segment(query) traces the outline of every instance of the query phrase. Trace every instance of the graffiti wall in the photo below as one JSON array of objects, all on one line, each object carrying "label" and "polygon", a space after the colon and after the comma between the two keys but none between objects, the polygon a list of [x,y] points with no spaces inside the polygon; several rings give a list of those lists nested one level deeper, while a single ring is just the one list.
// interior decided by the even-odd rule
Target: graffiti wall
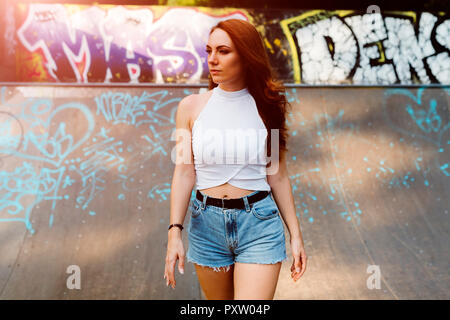
[{"label": "graffiti wall", "polygon": [[248,20],[256,26],[262,37],[268,54],[279,79],[288,83],[317,84],[411,84],[450,83],[450,21],[447,13],[411,12],[394,12],[370,13],[347,10],[330,11],[260,10],[255,9],[190,7],[86,5],[52,4],[11,4],[3,12],[6,32],[1,40],[5,46],[6,64],[14,63],[15,81],[85,83],[204,83],[209,79],[205,48],[210,28],[221,20],[233,18]]},{"label": "graffiti wall", "polygon": [[[190,264],[176,291],[167,291],[162,279],[169,218],[171,181],[174,165],[171,156],[174,144],[171,138],[175,125],[175,115],[179,100],[200,89],[191,87],[141,89],[133,88],[78,88],[23,86],[3,86],[0,91],[0,298],[168,298],[198,298],[198,285]],[[290,131],[288,160],[288,170],[297,212],[309,255],[321,260],[316,268],[325,268],[312,277],[311,290],[302,291],[304,295],[318,290],[317,283],[327,283],[328,287],[319,294],[333,295],[333,281],[316,278],[326,275],[326,266],[381,264],[386,277],[396,279],[388,291],[362,291],[365,298],[417,297],[408,284],[420,285],[421,281],[448,277],[448,220],[450,178],[449,159],[450,134],[449,90],[445,88],[296,88],[288,89],[287,98],[293,107],[287,118]],[[82,271],[82,290],[69,290],[66,286],[66,270],[69,265],[78,265]],[[409,273],[404,264],[412,255],[404,246],[416,252],[422,251],[417,269]],[[439,286],[426,285],[420,292],[428,297],[448,297],[448,290],[439,291]],[[364,275],[353,271],[347,283],[362,280],[349,293],[348,297],[365,285]],[[412,269],[415,257],[405,265]],[[337,285],[334,292],[341,294],[343,289]],[[287,298],[297,298],[280,291]],[[343,261],[336,265],[336,256]]]}]

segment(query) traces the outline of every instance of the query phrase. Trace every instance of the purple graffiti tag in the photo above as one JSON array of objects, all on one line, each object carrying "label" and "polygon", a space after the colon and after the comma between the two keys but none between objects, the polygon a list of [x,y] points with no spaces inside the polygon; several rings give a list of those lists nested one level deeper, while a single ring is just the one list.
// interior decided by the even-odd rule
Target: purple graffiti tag
[{"label": "purple graffiti tag", "polygon": [[170,10],[160,19],[153,24],[149,37],[147,39],[147,45],[154,60],[156,82],[171,82],[179,80],[198,81],[202,78],[206,78],[208,73],[206,54],[205,49],[210,29],[221,20],[233,18],[246,20],[247,19],[243,14],[239,13],[218,17],[213,17],[192,9],[186,9],[176,8]]},{"label": "purple graffiti tag", "polygon": [[[109,10],[100,27],[105,43],[107,55],[107,59],[110,72],[107,76],[107,80],[114,82],[127,82],[131,81],[148,82],[153,80],[153,59],[148,56],[145,40],[148,36],[153,19],[153,13],[148,9],[130,10],[121,6],[117,6]],[[97,69],[104,68],[105,64],[95,68]],[[97,70],[102,74],[105,70]]]},{"label": "purple graffiti tag", "polygon": [[[95,22],[99,20],[103,15],[103,11],[95,7],[92,7],[82,12],[69,16],[64,5],[32,4],[29,8],[29,12],[25,22],[18,31],[18,37],[23,45],[31,52],[41,48],[47,61],[46,67],[51,76],[56,80],[71,82],[86,82],[88,75],[88,70],[91,63],[92,57],[99,58],[104,62],[103,45],[103,41],[99,35],[98,27]],[[99,59],[94,59],[94,64]]]}]

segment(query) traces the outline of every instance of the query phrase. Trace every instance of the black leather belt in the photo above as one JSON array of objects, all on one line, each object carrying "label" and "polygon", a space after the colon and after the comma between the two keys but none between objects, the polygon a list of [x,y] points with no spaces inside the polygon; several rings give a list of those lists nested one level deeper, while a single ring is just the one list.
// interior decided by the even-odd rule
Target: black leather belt
[{"label": "black leather belt", "polygon": [[[226,199],[214,198],[207,196],[206,205],[210,205],[222,208],[233,209],[245,209],[245,204],[243,198],[230,199]],[[253,203],[263,199],[269,195],[270,191],[260,191],[247,197],[249,205]],[[203,196],[198,189],[195,196],[199,201],[203,202]]]}]

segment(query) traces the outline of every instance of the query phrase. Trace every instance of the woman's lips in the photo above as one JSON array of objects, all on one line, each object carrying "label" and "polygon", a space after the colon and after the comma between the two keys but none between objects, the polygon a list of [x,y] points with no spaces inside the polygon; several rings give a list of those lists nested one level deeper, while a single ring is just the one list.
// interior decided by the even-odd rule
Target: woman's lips
[{"label": "woman's lips", "polygon": [[219,70],[212,70],[209,72],[214,73],[218,73],[221,71]]}]

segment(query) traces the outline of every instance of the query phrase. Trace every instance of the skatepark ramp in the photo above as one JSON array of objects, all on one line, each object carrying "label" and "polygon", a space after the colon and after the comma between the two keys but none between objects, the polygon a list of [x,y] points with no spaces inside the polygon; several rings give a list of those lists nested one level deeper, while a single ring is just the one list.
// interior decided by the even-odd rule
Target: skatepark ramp
[{"label": "skatepark ramp", "polygon": [[[83,87],[25,85],[3,85],[0,95],[0,299],[202,299],[193,264],[186,262],[185,275],[180,275],[176,269],[177,288],[173,290],[165,285],[164,274],[171,179],[174,166],[170,156],[175,142],[171,140],[178,103],[184,96],[206,89],[198,86]],[[286,236],[289,260],[283,263],[275,299],[449,299],[449,235],[450,145],[449,112],[450,88],[441,86],[395,87],[324,87],[290,86],[286,92],[293,109],[287,119],[290,131],[287,162],[293,194],[309,260],[305,275],[295,284],[290,277],[291,256],[287,229]],[[74,270],[78,272],[81,288],[70,286]],[[183,240],[187,251],[187,236],[183,231]]]}]

